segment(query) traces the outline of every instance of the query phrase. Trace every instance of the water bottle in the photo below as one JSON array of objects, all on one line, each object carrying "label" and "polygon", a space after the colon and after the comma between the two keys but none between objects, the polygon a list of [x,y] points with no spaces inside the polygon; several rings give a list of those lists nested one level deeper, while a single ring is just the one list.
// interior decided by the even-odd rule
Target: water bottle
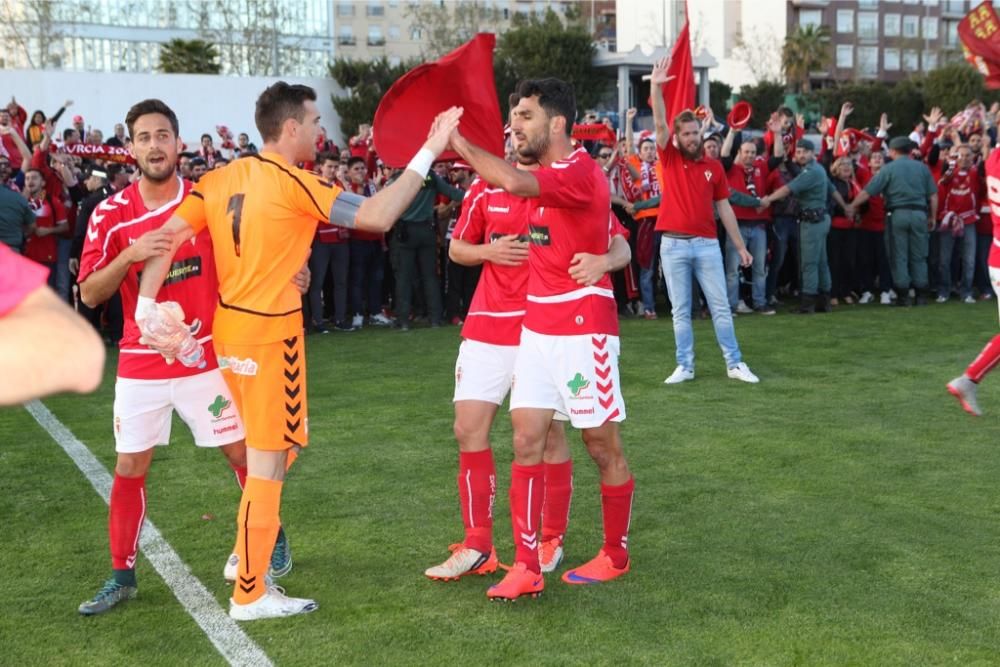
[{"label": "water bottle", "polygon": [[183,365],[190,368],[196,367],[200,369],[205,368],[206,364],[204,350],[203,346],[189,330],[186,336],[180,347],[176,358]]}]

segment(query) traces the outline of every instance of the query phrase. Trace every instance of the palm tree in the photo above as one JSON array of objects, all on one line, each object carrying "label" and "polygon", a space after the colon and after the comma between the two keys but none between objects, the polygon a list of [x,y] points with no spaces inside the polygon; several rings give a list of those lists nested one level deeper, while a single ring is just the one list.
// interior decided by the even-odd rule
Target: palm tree
[{"label": "palm tree", "polygon": [[823,69],[831,57],[830,48],[830,30],[828,26],[807,25],[799,27],[795,32],[788,35],[785,40],[782,51],[782,63],[787,79],[795,84],[799,92],[811,92],[810,73]]},{"label": "palm tree", "polygon": [[192,40],[172,39],[162,47],[160,55],[159,70],[165,73],[180,73],[219,74],[221,69],[217,47],[212,43],[196,39]]}]

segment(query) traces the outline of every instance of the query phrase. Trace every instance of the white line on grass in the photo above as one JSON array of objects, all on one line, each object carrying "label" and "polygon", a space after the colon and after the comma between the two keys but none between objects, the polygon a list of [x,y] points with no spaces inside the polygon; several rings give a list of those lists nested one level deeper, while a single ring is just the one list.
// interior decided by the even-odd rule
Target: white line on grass
[{"label": "white line on grass", "polygon": [[[272,666],[271,661],[261,648],[245,634],[220,606],[214,597],[192,573],[150,520],[146,519],[142,531],[140,545],[142,551],[184,608],[201,628],[222,656],[230,665],[262,667]],[[74,462],[105,502],[109,503],[112,477],[88,448],[39,401],[33,401],[24,405],[35,419],[63,449]]]}]

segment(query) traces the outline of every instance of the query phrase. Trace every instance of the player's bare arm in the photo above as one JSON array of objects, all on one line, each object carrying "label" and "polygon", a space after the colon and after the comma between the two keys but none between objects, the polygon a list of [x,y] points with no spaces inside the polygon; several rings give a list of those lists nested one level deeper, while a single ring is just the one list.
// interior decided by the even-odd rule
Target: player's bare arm
[{"label": "player's bare arm", "polygon": [[155,298],[161,287],[177,249],[186,241],[190,240],[195,234],[194,230],[185,220],[174,214],[158,231],[165,232],[169,240],[169,247],[158,251],[146,260],[141,276],[139,293],[140,297]]},{"label": "player's bare arm", "polygon": [[715,201],[716,208],[719,214],[720,219],[726,231],[728,236],[732,241],[737,249],[739,254],[742,267],[748,267],[752,264],[753,258],[747,249],[740,233],[737,220],[728,199],[724,199]]},{"label": "player's bare arm", "polygon": [[117,292],[131,265],[138,262],[143,262],[171,249],[171,235],[162,228],[145,233],[134,243],[120,253],[107,266],[91,273],[79,284],[81,298],[85,304],[92,308],[106,301]]},{"label": "player's bare arm", "polygon": [[[445,150],[450,135],[457,126],[463,112],[461,107],[452,107],[436,117],[423,147],[408,167],[394,182],[371,197],[366,198],[350,193],[342,193],[336,200],[330,213],[330,222],[335,225],[375,232],[387,232],[408,207],[423,186],[426,175],[433,160]],[[422,164],[413,164],[418,161]]]},{"label": "player's bare arm", "polygon": [[518,235],[511,234],[502,237],[490,243],[476,244],[457,239],[452,239],[449,246],[449,258],[458,264],[465,266],[476,266],[488,262],[503,266],[519,266],[528,260],[528,243],[520,240]]},{"label": "player's bare arm", "polygon": [[579,285],[588,286],[595,284],[607,273],[612,273],[626,266],[631,260],[631,251],[627,240],[622,236],[616,236],[612,239],[607,253],[602,255],[595,255],[587,253],[578,253],[573,256],[569,271],[571,277],[576,280]]},{"label": "player's bare arm", "polygon": [[[20,305],[0,320],[0,365],[8,376],[19,380],[0,383],[0,405],[10,405],[60,391],[89,392],[97,388],[102,376],[105,354],[103,343],[93,327],[64,303],[48,287],[40,287],[26,297]],[[37,344],[43,338],[45,344]]]},{"label": "player's bare arm", "polygon": [[[513,195],[521,197],[537,197],[541,191],[537,180],[531,172],[517,169],[506,161],[473,144],[460,134],[457,129],[452,132],[450,146],[456,152],[469,164],[482,180],[500,188]],[[520,112],[514,111],[511,116]]]}]

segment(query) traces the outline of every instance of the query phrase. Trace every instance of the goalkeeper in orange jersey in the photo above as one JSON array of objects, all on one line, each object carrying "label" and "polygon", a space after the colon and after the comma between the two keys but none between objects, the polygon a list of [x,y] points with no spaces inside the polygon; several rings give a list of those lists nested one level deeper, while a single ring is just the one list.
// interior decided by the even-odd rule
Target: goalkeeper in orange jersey
[{"label": "goalkeeper in orange jersey", "polygon": [[261,151],[205,175],[163,228],[172,233],[172,250],[145,263],[135,317],[141,328],[160,308],[154,301],[176,248],[206,227],[212,237],[219,282],[218,304],[214,322],[214,338],[219,364],[245,424],[248,475],[237,518],[239,567],[229,615],[238,620],[252,620],[306,613],[318,608],[314,600],[289,597],[265,579],[278,527],[281,495],[285,471],[300,449],[308,444],[308,429],[301,297],[289,282],[307,256],[317,222],[378,232],[389,230],[419,191],[434,159],[446,148],[450,132],[458,125],[462,109],[451,109],[436,117],[425,144],[396,181],[369,199],[356,196],[294,165],[314,159],[319,120],[315,91],[307,86],[278,82],[264,91],[256,102],[255,122],[264,142]]}]

